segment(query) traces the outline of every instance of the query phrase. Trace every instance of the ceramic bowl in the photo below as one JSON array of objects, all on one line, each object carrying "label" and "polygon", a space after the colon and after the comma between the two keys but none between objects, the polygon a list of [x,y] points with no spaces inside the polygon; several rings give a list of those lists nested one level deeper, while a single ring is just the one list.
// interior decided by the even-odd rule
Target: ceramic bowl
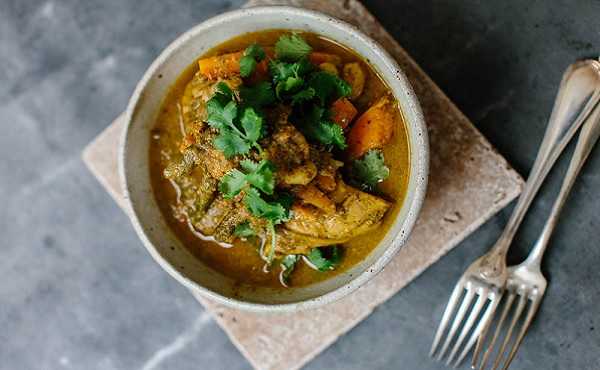
[{"label": "ceramic bowl", "polygon": [[[169,45],[151,65],[137,86],[126,111],[127,124],[120,146],[120,173],[126,198],[131,210],[131,219],[136,231],[153,258],[172,276],[192,291],[235,308],[266,312],[295,311],[327,304],[348,294],[368,281],[381,271],[407,240],[417,218],[425,194],[428,171],[428,146],[427,133],[419,103],[407,79],[391,56],[378,44],[353,26],[321,13],[289,7],[274,6],[250,8],[229,12],[210,19],[186,32]],[[266,29],[287,29],[307,31],[322,35],[352,49],[369,61],[389,86],[400,105],[408,129],[410,152],[410,176],[407,196],[395,222],[381,242],[366,259],[347,271],[322,282],[301,288],[280,289],[236,287],[233,281],[192,256],[172,232],[163,218],[152,193],[149,172],[149,157],[150,132],[162,101],[171,85],[183,70],[209,49],[238,35]]]}]

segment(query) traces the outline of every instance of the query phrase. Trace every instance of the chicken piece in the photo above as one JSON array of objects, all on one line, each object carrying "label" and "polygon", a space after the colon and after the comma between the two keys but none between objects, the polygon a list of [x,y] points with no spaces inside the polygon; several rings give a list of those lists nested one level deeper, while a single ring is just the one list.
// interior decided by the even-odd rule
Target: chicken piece
[{"label": "chicken piece", "polygon": [[206,173],[205,169],[201,166],[197,166],[188,174],[175,179],[170,180],[176,188],[178,193],[177,202],[173,207],[173,212],[175,217],[182,222],[189,218],[192,224],[198,221],[204,215],[206,208],[214,199],[217,187],[217,181]]},{"label": "chicken piece", "polygon": [[295,194],[303,203],[311,205],[328,214],[335,213],[336,207],[332,200],[328,198],[325,194],[314,185],[311,184],[307,186],[301,187]]},{"label": "chicken piece", "polygon": [[202,165],[211,177],[219,179],[229,171],[237,166],[239,159],[234,159],[228,160],[221,151],[217,150],[213,145],[213,141],[217,134],[215,130],[211,128],[206,128],[198,134],[198,141],[187,148],[183,151],[181,158],[170,163],[163,172],[164,177],[168,179],[176,179],[188,174],[198,165]]},{"label": "chicken piece", "polygon": [[344,166],[343,162],[335,160],[331,154],[327,152],[320,152],[316,150],[311,150],[311,160],[314,161],[318,169],[318,173],[315,178],[315,182],[318,188],[326,193],[333,191],[337,186],[336,180],[339,169]]},{"label": "chicken piece", "polygon": [[193,223],[193,227],[205,235],[213,235],[215,231],[230,212],[234,211],[234,203],[219,196],[211,203],[206,212],[197,222]]},{"label": "chicken piece", "polygon": [[318,247],[328,246],[336,244],[340,244],[348,241],[350,238],[337,239],[325,238],[320,238],[294,232],[283,227],[277,230],[277,242],[276,253],[285,255],[288,254],[308,254],[313,248]]},{"label": "chicken piece", "polygon": [[303,134],[294,126],[288,122],[289,110],[282,109],[274,113],[272,119],[274,119],[275,127],[271,139],[267,144],[266,149],[269,158],[275,165],[278,171],[278,177],[279,185],[286,187],[294,185],[307,185],[317,176],[317,167],[312,159],[311,148]]},{"label": "chicken piece", "polygon": [[180,111],[182,122],[184,131],[186,134],[191,132],[194,126],[198,125],[202,127],[206,118],[206,113],[205,102],[209,99],[208,94],[212,91],[211,87],[213,83],[198,73],[196,73],[190,82],[186,86],[180,101]]},{"label": "chicken piece", "polygon": [[332,193],[331,200],[336,203],[336,212],[329,214],[310,206],[299,204],[295,204],[292,208],[293,215],[292,219],[284,224],[285,228],[296,233],[318,238],[349,239],[366,232],[378,226],[386,212],[390,207],[390,203],[382,198],[363,192],[347,185],[339,178],[338,183],[338,189]]},{"label": "chicken piece", "polygon": [[275,128],[271,137],[267,144],[266,150],[270,160],[274,162],[278,170],[290,170],[302,164],[309,159],[310,149],[308,142],[302,133],[288,122],[289,110],[284,110],[278,112],[276,120],[274,124]]},{"label": "chicken piece", "polygon": [[245,221],[251,217],[251,216],[242,202],[234,202],[232,211],[231,211],[225,216],[216,229],[213,235],[215,239],[222,242],[231,243],[236,238],[233,234],[237,225]]},{"label": "chicken piece", "polygon": [[287,170],[280,171],[277,175],[280,182],[284,185],[306,185],[310,183],[317,175],[317,168],[315,164],[309,161],[306,164],[295,167],[286,171]]},{"label": "chicken piece", "polygon": [[193,170],[200,158],[200,154],[196,148],[189,148],[184,150],[181,157],[177,160],[172,161],[164,170],[163,173],[164,177],[168,179],[174,180],[188,174]]},{"label": "chicken piece", "polygon": [[202,131],[199,143],[195,145],[199,152],[199,159],[206,168],[208,173],[213,177],[220,180],[225,174],[238,165],[239,161],[237,158],[227,159],[222,152],[215,148],[213,142],[218,133],[214,128],[208,128]]}]

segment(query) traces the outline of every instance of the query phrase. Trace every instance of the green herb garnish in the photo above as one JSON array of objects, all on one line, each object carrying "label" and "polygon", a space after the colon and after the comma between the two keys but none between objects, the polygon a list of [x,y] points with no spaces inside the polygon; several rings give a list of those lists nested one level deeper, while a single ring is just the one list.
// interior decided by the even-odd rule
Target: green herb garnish
[{"label": "green herb garnish", "polygon": [[313,87],[309,87],[296,93],[292,96],[292,105],[296,105],[309,101],[315,97],[316,96],[316,92]]},{"label": "green herb garnish", "polygon": [[266,260],[270,263],[273,259],[275,251],[276,241],[275,226],[290,219],[290,213],[289,209],[291,205],[292,199],[285,194],[274,195],[275,178],[274,180],[274,166],[269,160],[262,160],[258,163],[248,160],[243,160],[239,163],[242,170],[236,169],[230,170],[221,180],[219,184],[219,190],[225,199],[231,199],[244,191],[243,201],[247,209],[255,216],[266,220],[268,229],[271,235],[271,247]]},{"label": "green herb garnish", "polygon": [[276,199],[272,201],[265,201],[259,192],[256,188],[252,187],[246,190],[244,201],[247,208],[254,216],[268,220],[267,221],[267,227],[271,235],[271,243],[269,253],[265,258],[268,263],[272,262],[274,258],[276,245],[276,233],[275,226],[290,219],[289,205],[285,204],[281,201]]},{"label": "green herb garnish", "polygon": [[312,265],[318,270],[323,272],[333,270],[338,266],[341,260],[341,252],[339,246],[333,246],[329,247],[325,247],[313,248],[310,252],[306,257],[311,265]]},{"label": "green herb garnish", "polygon": [[240,162],[240,164],[243,170],[247,173],[246,178],[248,183],[262,191],[264,194],[272,195],[274,190],[275,182],[273,173],[275,168],[272,162],[267,160],[262,160],[258,163],[248,160],[244,160]]},{"label": "green herb garnish", "polygon": [[256,148],[259,152],[263,152],[258,142],[263,131],[263,118],[251,107],[239,108],[230,89],[225,83],[222,82],[217,85],[217,92],[207,103],[207,121],[210,126],[219,129],[219,135],[215,138],[214,143],[215,147],[223,152],[227,158],[241,154],[247,154],[252,147]]},{"label": "green herb garnish", "polygon": [[306,111],[296,115],[296,119],[300,121],[300,129],[308,138],[328,146],[335,146],[341,149],[345,149],[347,146],[342,128],[330,120],[328,111],[318,105],[313,104],[308,107]]},{"label": "green herb garnish", "polygon": [[312,47],[300,36],[297,34],[291,34],[289,35],[282,35],[276,43],[275,46],[275,50],[276,58],[282,60],[294,62],[308,55],[312,51]]},{"label": "green herb garnish", "polygon": [[320,71],[311,75],[308,85],[315,90],[315,94],[319,99],[322,106],[327,106],[337,99],[351,95],[350,94],[352,89],[348,83],[331,73],[324,71]]},{"label": "green herb garnish", "polygon": [[350,170],[350,178],[352,183],[366,190],[373,190],[378,183],[384,180],[389,176],[390,172],[389,168],[385,165],[383,153],[382,154],[381,150],[373,149],[366,153],[363,157],[352,162]]},{"label": "green herb garnish", "polygon": [[281,261],[280,265],[282,269],[281,276],[282,283],[287,286],[289,284],[291,273],[294,271],[296,263],[300,260],[300,255],[286,255]]},{"label": "green herb garnish", "polygon": [[249,222],[245,221],[237,225],[234,230],[234,235],[241,238],[249,238],[257,235],[256,234],[256,233],[252,228]]},{"label": "green herb garnish", "polygon": [[284,93],[289,94],[299,90],[305,82],[305,75],[310,72],[313,68],[312,64],[305,58],[303,58],[294,63],[288,63],[279,60],[275,61],[270,61],[269,66],[269,70],[275,85],[275,95],[281,100],[285,99]]},{"label": "green herb garnish", "polygon": [[284,222],[289,220],[290,216],[289,208],[285,206],[282,202],[276,200],[272,201],[266,201],[261,195],[256,188],[249,188],[246,192],[244,199],[244,202],[249,211],[254,215],[260,218],[266,219],[274,225]]},{"label": "green herb garnish", "polygon": [[244,86],[240,87],[240,96],[243,103],[249,106],[257,107],[261,107],[270,105],[276,102],[276,97],[271,83],[264,81],[262,82],[250,87]]},{"label": "green herb garnish", "polygon": [[243,56],[240,61],[240,73],[243,78],[248,77],[252,74],[256,67],[257,63],[263,60],[266,56],[265,52],[261,46],[255,43],[246,48],[244,52]]},{"label": "green herb garnish", "polygon": [[273,194],[275,183],[273,172],[274,168],[273,163],[267,160],[262,160],[258,163],[248,160],[242,160],[240,163],[243,172],[237,169],[230,170],[221,180],[219,184],[219,190],[226,199],[231,199],[240,193],[243,189],[249,185],[253,186],[260,190],[264,193],[269,195]]}]

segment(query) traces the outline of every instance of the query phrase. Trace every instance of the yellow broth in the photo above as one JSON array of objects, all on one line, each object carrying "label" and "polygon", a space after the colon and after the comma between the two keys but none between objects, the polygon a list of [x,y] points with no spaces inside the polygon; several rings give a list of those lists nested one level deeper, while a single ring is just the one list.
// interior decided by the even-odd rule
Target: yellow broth
[{"label": "yellow broth", "polygon": [[[240,284],[258,286],[282,287],[279,280],[280,267],[274,265],[269,272],[264,270],[265,263],[259,256],[255,246],[248,242],[236,241],[231,248],[224,248],[220,244],[199,238],[183,220],[178,220],[173,213],[173,207],[177,201],[176,191],[170,181],[164,178],[163,171],[172,157],[177,154],[182,137],[179,120],[178,105],[186,85],[199,68],[195,62],[183,72],[172,86],[164,100],[154,128],[151,133],[150,160],[151,181],[156,200],[167,222],[184,245],[195,256],[217,271],[232,278]],[[383,149],[386,164],[390,170],[390,176],[378,186],[377,194],[393,203],[377,229],[343,244],[343,257],[339,266],[333,271],[319,272],[309,267],[303,262],[297,263],[294,271],[291,275],[291,286],[303,286],[324,280],[346,270],[365,258],[377,245],[389,229],[402,205],[406,194],[409,175],[409,147],[406,128],[399,108],[396,103],[394,112],[396,124],[392,139]],[[300,33],[316,51],[323,51],[341,56],[343,63],[359,62],[368,76],[363,94],[353,102],[360,114],[378,99],[391,91],[368,63],[351,50],[322,36],[308,33]],[[273,46],[284,30],[272,30],[242,35],[226,42],[210,50],[199,58],[243,50],[249,45],[256,42],[263,46]]]}]

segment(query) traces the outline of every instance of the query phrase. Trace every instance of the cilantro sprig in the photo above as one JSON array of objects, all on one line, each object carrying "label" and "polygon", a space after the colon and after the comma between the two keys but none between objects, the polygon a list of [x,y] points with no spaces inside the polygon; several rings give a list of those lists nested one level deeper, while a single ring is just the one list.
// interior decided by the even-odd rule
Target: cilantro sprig
[{"label": "cilantro sprig", "polygon": [[345,149],[347,146],[343,130],[340,126],[331,121],[329,117],[329,111],[322,107],[316,104],[311,104],[298,111],[297,109],[295,118],[299,125],[299,127],[308,138],[321,143],[327,146],[335,146],[341,149]]},{"label": "cilantro sprig", "polygon": [[275,181],[274,176],[274,167],[271,161],[263,160],[257,163],[250,160],[243,160],[239,163],[242,170],[236,169],[230,170],[221,180],[219,184],[219,190],[225,199],[232,199],[244,191],[243,201],[247,209],[255,216],[266,220],[268,229],[271,235],[271,246],[269,253],[266,257],[267,262],[271,263],[274,257],[276,242],[276,237],[275,226],[290,219],[291,200],[287,197],[280,194],[274,194]]},{"label": "cilantro sprig", "polygon": [[385,164],[383,153],[379,149],[374,149],[369,151],[361,158],[354,160],[351,165],[349,175],[352,184],[360,187],[365,190],[372,191],[377,184],[389,177],[390,171],[388,167]]},{"label": "cilantro sprig", "polygon": [[249,106],[260,108],[262,107],[271,105],[277,101],[271,82],[264,81],[252,86],[242,86],[240,89],[240,96],[243,103]]},{"label": "cilantro sprig", "polygon": [[277,59],[269,61],[269,70],[274,88],[276,98],[283,103],[289,103],[293,108],[290,119],[310,139],[331,148],[336,147],[343,150],[347,147],[343,130],[330,119],[329,109],[333,101],[351,95],[351,88],[349,84],[332,73],[316,69],[307,56],[313,49],[297,34],[291,35],[282,35],[275,46]]},{"label": "cilantro sprig", "polygon": [[314,66],[309,62],[307,58],[302,58],[297,61],[290,63],[280,60],[270,61],[269,65],[269,69],[275,88],[275,93],[278,99],[285,101],[289,95],[302,89],[302,88],[306,81],[305,76],[314,69]]},{"label": "cilantro sprig", "polygon": [[220,82],[217,86],[215,95],[207,103],[207,121],[210,126],[219,129],[219,135],[215,138],[214,143],[215,147],[223,152],[227,158],[242,154],[248,154],[251,148],[255,148],[262,154],[262,149],[258,142],[263,132],[264,119],[253,107],[244,107],[240,108],[231,89],[225,83]]},{"label": "cilantro sprig", "polygon": [[266,55],[262,47],[256,43],[254,43],[246,48],[240,61],[240,73],[243,78],[248,77],[252,74],[256,67],[257,63],[258,63],[265,59]]},{"label": "cilantro sprig", "polygon": [[311,265],[318,270],[323,272],[333,270],[338,266],[341,261],[342,254],[340,248],[337,246],[332,246],[330,247],[323,247],[313,248],[310,252],[306,257],[310,265]]},{"label": "cilantro sprig", "polygon": [[300,36],[294,33],[287,35],[282,35],[278,40],[275,45],[275,50],[276,58],[281,60],[294,62],[308,55],[312,51],[312,47]]},{"label": "cilantro sprig", "polygon": [[244,172],[237,169],[230,170],[220,181],[219,186],[220,191],[226,199],[231,199],[238,195],[241,191],[249,185],[255,187],[264,193],[269,195],[273,194],[275,183],[273,171],[274,167],[273,163],[267,160],[262,160],[258,163],[248,159],[240,161],[240,166]]}]

